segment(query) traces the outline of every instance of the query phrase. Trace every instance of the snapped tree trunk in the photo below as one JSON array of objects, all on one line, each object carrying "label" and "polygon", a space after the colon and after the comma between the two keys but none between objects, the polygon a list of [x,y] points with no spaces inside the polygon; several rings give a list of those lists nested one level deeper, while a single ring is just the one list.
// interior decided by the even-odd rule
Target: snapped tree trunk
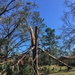
[{"label": "snapped tree trunk", "polygon": [[38,47],[37,49],[38,45],[38,40],[37,42],[38,36],[38,30],[36,29],[38,29],[36,25],[35,30],[35,35],[33,29],[30,27],[31,41],[32,47],[35,46],[35,47],[33,51],[33,56],[34,64],[33,62],[34,71],[34,75],[38,75]]}]

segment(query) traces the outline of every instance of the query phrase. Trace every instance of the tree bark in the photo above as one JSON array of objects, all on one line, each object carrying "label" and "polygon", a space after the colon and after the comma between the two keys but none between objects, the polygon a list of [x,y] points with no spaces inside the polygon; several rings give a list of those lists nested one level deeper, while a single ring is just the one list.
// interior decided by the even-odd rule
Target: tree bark
[{"label": "tree bark", "polygon": [[35,30],[35,35],[33,30],[30,26],[31,39],[32,48],[34,45],[35,47],[33,51],[33,58],[34,62],[33,65],[34,71],[34,75],[38,75],[38,29],[36,25]]}]

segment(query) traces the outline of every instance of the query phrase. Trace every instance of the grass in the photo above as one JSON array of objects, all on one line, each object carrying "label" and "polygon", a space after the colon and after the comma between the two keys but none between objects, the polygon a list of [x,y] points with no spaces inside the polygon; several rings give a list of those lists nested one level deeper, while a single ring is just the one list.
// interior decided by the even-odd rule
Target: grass
[{"label": "grass", "polygon": [[47,75],[75,75],[75,71],[74,71],[62,72],[61,70],[61,72],[49,74]]},{"label": "grass", "polygon": [[71,68],[73,69],[68,70],[66,66],[65,68],[65,66],[61,67],[61,70],[60,70],[60,66],[52,65],[50,66],[43,66],[39,67],[39,72],[44,74],[47,75],[75,75],[75,67]]}]

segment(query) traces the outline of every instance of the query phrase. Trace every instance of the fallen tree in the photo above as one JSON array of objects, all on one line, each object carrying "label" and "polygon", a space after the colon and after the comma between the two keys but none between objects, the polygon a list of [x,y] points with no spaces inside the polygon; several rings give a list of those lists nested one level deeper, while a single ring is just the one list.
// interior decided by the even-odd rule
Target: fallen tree
[{"label": "fallen tree", "polygon": [[50,54],[44,50],[43,50],[40,48],[37,49],[41,50],[50,57],[58,62],[63,64],[65,66],[69,68],[67,69],[72,69],[69,65],[63,62]]}]

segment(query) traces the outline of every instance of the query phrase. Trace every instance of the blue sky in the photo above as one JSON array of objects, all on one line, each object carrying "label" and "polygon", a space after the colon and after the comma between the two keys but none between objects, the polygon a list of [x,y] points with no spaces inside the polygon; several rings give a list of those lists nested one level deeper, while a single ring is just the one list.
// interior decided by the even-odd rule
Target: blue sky
[{"label": "blue sky", "polygon": [[27,0],[30,1],[35,1],[39,7],[38,10],[39,12],[40,10],[40,13],[41,17],[45,19],[44,22],[47,26],[56,30],[56,34],[59,34],[60,33],[59,28],[59,26],[60,28],[63,24],[61,20],[62,15],[63,17],[63,11],[65,10],[64,1],[65,0]]},{"label": "blue sky", "polygon": [[[63,24],[62,20],[61,19],[64,15],[63,16],[63,11],[67,10],[66,9],[64,2],[66,0],[26,0],[29,1],[35,1],[39,7],[38,10],[40,13],[41,17],[45,19],[44,22],[47,26],[51,28],[56,30],[56,34],[60,34],[61,32],[60,33],[59,28],[61,28]],[[75,0],[70,0],[68,1],[75,2]]]},{"label": "blue sky", "polygon": [[36,0],[37,4],[39,5],[39,9],[41,17],[45,19],[45,21],[44,21],[48,27],[52,28],[56,30],[56,34],[59,34],[60,33],[59,28],[59,26],[60,28],[63,24],[61,20],[62,15],[63,17],[63,11],[65,10],[64,5],[64,0]]},{"label": "blue sky", "polygon": [[63,4],[64,0],[46,0],[48,1],[44,0],[45,1],[41,0],[39,0],[37,1],[39,6],[39,10],[41,15],[45,20],[45,21],[48,25],[49,26],[53,28],[57,28],[54,26],[59,26],[56,24],[60,24],[56,22],[61,22],[59,21],[61,16],[62,16],[64,8],[63,9]]}]

